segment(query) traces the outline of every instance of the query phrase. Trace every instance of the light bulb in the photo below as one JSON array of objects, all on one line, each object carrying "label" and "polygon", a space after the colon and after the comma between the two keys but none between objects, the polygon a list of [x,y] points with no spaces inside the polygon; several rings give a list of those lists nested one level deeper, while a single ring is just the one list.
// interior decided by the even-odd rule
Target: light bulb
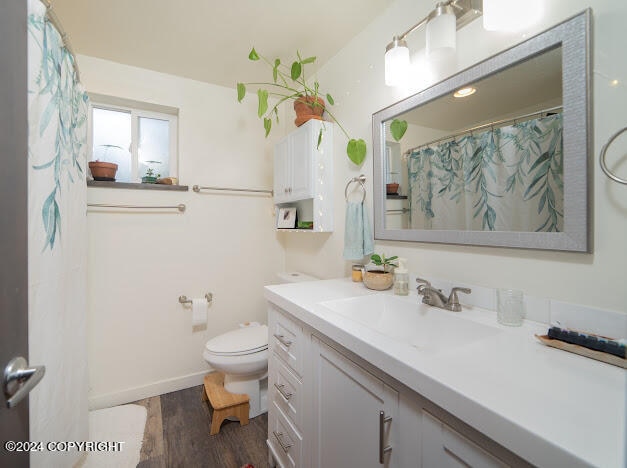
[{"label": "light bulb", "polygon": [[385,56],[385,82],[387,86],[397,86],[402,84],[406,81],[410,63],[409,54],[409,50],[405,41],[401,40],[394,36],[394,40],[387,46]]},{"label": "light bulb", "polygon": [[448,57],[455,53],[456,45],[456,17],[451,7],[444,7],[439,4],[436,8],[436,15],[426,23],[426,55],[428,59],[440,59]]}]

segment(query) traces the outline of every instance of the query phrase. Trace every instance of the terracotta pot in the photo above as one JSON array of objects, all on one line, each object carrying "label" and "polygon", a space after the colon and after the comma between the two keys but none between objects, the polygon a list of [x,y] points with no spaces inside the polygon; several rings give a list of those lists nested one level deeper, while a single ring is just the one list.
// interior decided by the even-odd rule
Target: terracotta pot
[{"label": "terracotta pot", "polygon": [[300,97],[294,101],[294,109],[296,113],[295,125],[298,127],[312,119],[322,120],[325,105],[325,101],[319,97],[315,98],[311,95],[306,97]]},{"label": "terracotta pot", "polygon": [[118,166],[116,163],[102,162],[97,160],[89,162],[89,168],[93,178],[96,180],[107,180],[114,181]]},{"label": "terracotta pot", "polygon": [[365,271],[363,275],[363,282],[366,287],[370,289],[377,290],[386,290],[392,287],[393,283],[393,272],[386,272],[379,270],[371,270],[369,271]]},{"label": "terracotta pot", "polygon": [[397,183],[390,183],[386,184],[386,194],[390,195],[397,194],[399,186],[399,184]]}]

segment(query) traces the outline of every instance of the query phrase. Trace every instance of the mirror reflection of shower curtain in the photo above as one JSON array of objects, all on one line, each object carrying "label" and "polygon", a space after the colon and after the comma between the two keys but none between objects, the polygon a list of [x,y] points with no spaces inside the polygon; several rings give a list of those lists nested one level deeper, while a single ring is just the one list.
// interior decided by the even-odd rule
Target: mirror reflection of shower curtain
[{"label": "mirror reflection of shower curtain", "polygon": [[410,225],[412,229],[537,232],[563,232],[563,150],[561,113],[472,134],[467,134],[452,140],[415,150],[409,155],[408,162]]}]

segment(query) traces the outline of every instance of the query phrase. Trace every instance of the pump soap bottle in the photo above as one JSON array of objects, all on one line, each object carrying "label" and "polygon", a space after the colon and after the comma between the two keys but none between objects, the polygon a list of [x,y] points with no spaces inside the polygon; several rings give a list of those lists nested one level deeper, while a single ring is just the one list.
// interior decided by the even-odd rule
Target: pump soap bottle
[{"label": "pump soap bottle", "polygon": [[405,296],[409,294],[409,278],[408,271],[406,265],[407,260],[404,258],[398,258],[399,265],[394,271],[394,295],[400,295]]}]

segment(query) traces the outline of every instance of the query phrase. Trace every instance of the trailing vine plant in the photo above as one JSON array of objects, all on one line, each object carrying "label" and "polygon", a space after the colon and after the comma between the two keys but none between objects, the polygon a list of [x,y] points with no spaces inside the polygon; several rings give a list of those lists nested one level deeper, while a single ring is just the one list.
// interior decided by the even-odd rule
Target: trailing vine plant
[{"label": "trailing vine plant", "polygon": [[[316,56],[303,58],[297,50],[297,60],[293,61],[290,66],[285,65],[278,57],[273,62],[259,54],[253,47],[248,56],[248,60],[255,61],[262,60],[272,69],[272,81],[256,83],[237,83],[237,94],[238,102],[242,102],[246,95],[247,86],[260,86],[257,90],[258,109],[257,113],[259,118],[262,118],[266,137],[270,134],[273,118],[278,124],[279,120],[278,107],[287,100],[296,100],[302,97],[311,98],[308,104],[313,107],[321,106],[315,98],[325,95],[328,105],[333,106],[335,102],[330,94],[321,92],[318,80],[309,85],[305,76],[305,65],[315,63]],[[362,139],[353,139],[337,119],[329,107],[325,105],[325,110],[330,119],[336,123],[348,140],[346,152],[350,160],[357,165],[363,164],[366,154],[366,142]],[[268,102],[269,98],[277,99],[276,103],[270,108]],[[323,136],[321,128],[318,137],[318,147],[322,140]]]}]

